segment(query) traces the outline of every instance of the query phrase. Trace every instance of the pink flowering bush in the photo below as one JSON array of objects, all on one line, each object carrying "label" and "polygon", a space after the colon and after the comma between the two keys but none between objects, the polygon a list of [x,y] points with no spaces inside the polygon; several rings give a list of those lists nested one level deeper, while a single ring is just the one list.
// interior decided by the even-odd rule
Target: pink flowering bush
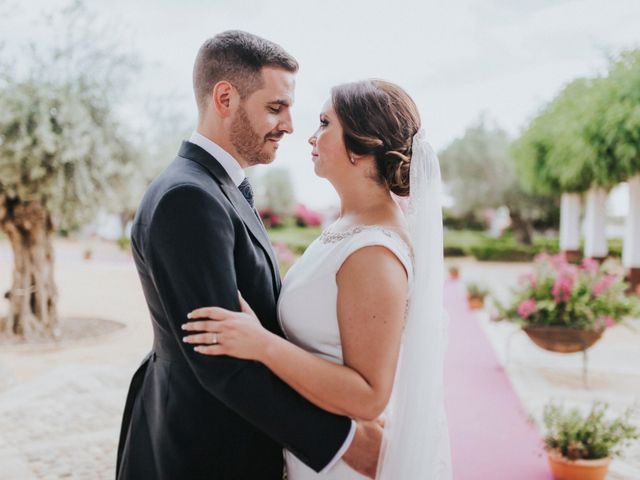
[{"label": "pink flowering bush", "polygon": [[258,210],[259,215],[266,227],[270,228],[274,228],[283,227],[282,217],[276,213],[270,208],[263,208]]},{"label": "pink flowering bush", "polygon": [[533,272],[525,274],[520,278],[518,287],[514,291],[514,298],[508,306],[495,302],[499,314],[497,319],[514,322],[524,326],[562,326],[588,330],[595,330],[612,326],[620,322],[626,317],[639,314],[637,298],[625,296],[626,283],[622,272],[616,270],[613,264],[606,262],[602,265],[591,259],[586,259],[578,266],[570,264],[562,254],[553,256],[543,253],[535,258]]},{"label": "pink flowering bush", "polygon": [[298,204],[295,209],[294,215],[296,220],[296,224],[301,227],[311,227],[318,226],[322,225],[322,216],[320,213],[310,210],[306,206],[302,204]]},{"label": "pink flowering bush", "polygon": [[293,253],[285,242],[278,241],[272,244],[279,264],[281,275],[284,275],[296,260],[296,255]]}]

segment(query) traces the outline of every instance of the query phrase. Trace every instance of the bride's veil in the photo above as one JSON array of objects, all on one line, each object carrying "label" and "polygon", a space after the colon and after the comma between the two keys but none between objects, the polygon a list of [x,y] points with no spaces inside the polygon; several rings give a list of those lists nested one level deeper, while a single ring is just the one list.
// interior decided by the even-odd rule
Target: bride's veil
[{"label": "bride's veil", "polygon": [[420,129],[413,139],[410,173],[410,201],[407,215],[414,252],[414,277],[399,362],[386,425],[377,478],[381,480],[409,479],[414,480],[448,480],[452,478],[447,421],[444,406],[443,364],[447,340],[447,324],[443,304],[444,265],[443,260],[443,232],[441,198],[441,179],[438,158],[426,140],[424,130]]}]

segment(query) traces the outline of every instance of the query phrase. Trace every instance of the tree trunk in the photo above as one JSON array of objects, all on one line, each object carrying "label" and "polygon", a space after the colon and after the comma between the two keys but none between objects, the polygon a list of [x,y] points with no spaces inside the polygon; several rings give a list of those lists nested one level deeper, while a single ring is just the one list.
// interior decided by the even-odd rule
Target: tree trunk
[{"label": "tree trunk", "polygon": [[53,227],[50,215],[43,205],[37,202],[21,202],[0,197],[0,226],[7,236],[12,248],[14,259],[13,283],[9,295],[9,309],[7,318],[0,322],[0,331],[26,338],[55,335],[58,322],[57,313],[57,294],[54,278],[54,258],[52,242]]},{"label": "tree trunk", "polygon": [[129,222],[134,220],[136,212],[135,210],[131,211],[132,210],[123,210],[118,214],[119,218],[120,225],[121,237],[125,237],[127,233],[126,228]]},{"label": "tree trunk", "polygon": [[532,222],[524,218],[518,209],[510,209],[509,211],[511,222],[511,226],[513,230],[516,240],[526,245],[533,245],[533,229]]}]

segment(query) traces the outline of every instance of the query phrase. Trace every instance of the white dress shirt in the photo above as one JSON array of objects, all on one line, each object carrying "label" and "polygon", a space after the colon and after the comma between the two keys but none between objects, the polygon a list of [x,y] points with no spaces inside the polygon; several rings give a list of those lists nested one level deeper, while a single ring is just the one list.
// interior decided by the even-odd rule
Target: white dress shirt
[{"label": "white dress shirt", "polygon": [[196,131],[194,131],[188,141],[202,148],[215,158],[222,166],[237,187],[239,186],[246,176],[244,171],[236,159],[230,154],[217,144],[208,138]]},{"label": "white dress shirt", "polygon": [[[188,141],[202,148],[215,158],[223,167],[236,186],[239,186],[246,176],[244,171],[239,163],[234,157],[213,141],[196,131],[194,131]],[[344,443],[330,463],[320,472],[321,474],[328,471],[339,461],[349,448],[355,435],[356,429],[356,422],[352,420],[351,429]]]}]

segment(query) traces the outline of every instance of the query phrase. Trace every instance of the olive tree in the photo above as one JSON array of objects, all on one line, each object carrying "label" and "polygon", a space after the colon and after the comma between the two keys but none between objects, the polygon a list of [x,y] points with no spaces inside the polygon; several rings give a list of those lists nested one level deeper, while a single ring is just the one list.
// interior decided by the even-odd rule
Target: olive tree
[{"label": "olive tree", "polygon": [[523,190],[516,172],[515,163],[509,151],[510,139],[507,133],[498,127],[488,125],[484,119],[480,119],[477,123],[468,127],[462,137],[455,140],[440,153],[443,177],[455,201],[454,210],[459,216],[474,213],[484,208],[508,207],[515,236],[520,241],[527,244],[532,244],[533,222],[549,214],[555,207],[553,200],[547,196],[531,194]]},{"label": "olive tree", "polygon": [[[101,204],[108,201],[112,185],[127,172],[126,166],[134,158],[130,143],[126,140],[114,109],[114,103],[125,85],[123,73],[130,71],[127,54],[120,54],[116,45],[105,44],[103,32],[95,28],[90,15],[82,5],[76,3],[66,10],[47,17],[46,24],[51,29],[50,41],[23,46],[18,65],[10,61],[11,50],[4,49],[0,66],[0,226],[12,247],[14,262],[13,280],[9,295],[9,315],[0,322],[0,331],[24,337],[55,334],[58,321],[52,238],[59,226],[78,225],[88,220]],[[60,39],[59,32],[65,32]]]}]

